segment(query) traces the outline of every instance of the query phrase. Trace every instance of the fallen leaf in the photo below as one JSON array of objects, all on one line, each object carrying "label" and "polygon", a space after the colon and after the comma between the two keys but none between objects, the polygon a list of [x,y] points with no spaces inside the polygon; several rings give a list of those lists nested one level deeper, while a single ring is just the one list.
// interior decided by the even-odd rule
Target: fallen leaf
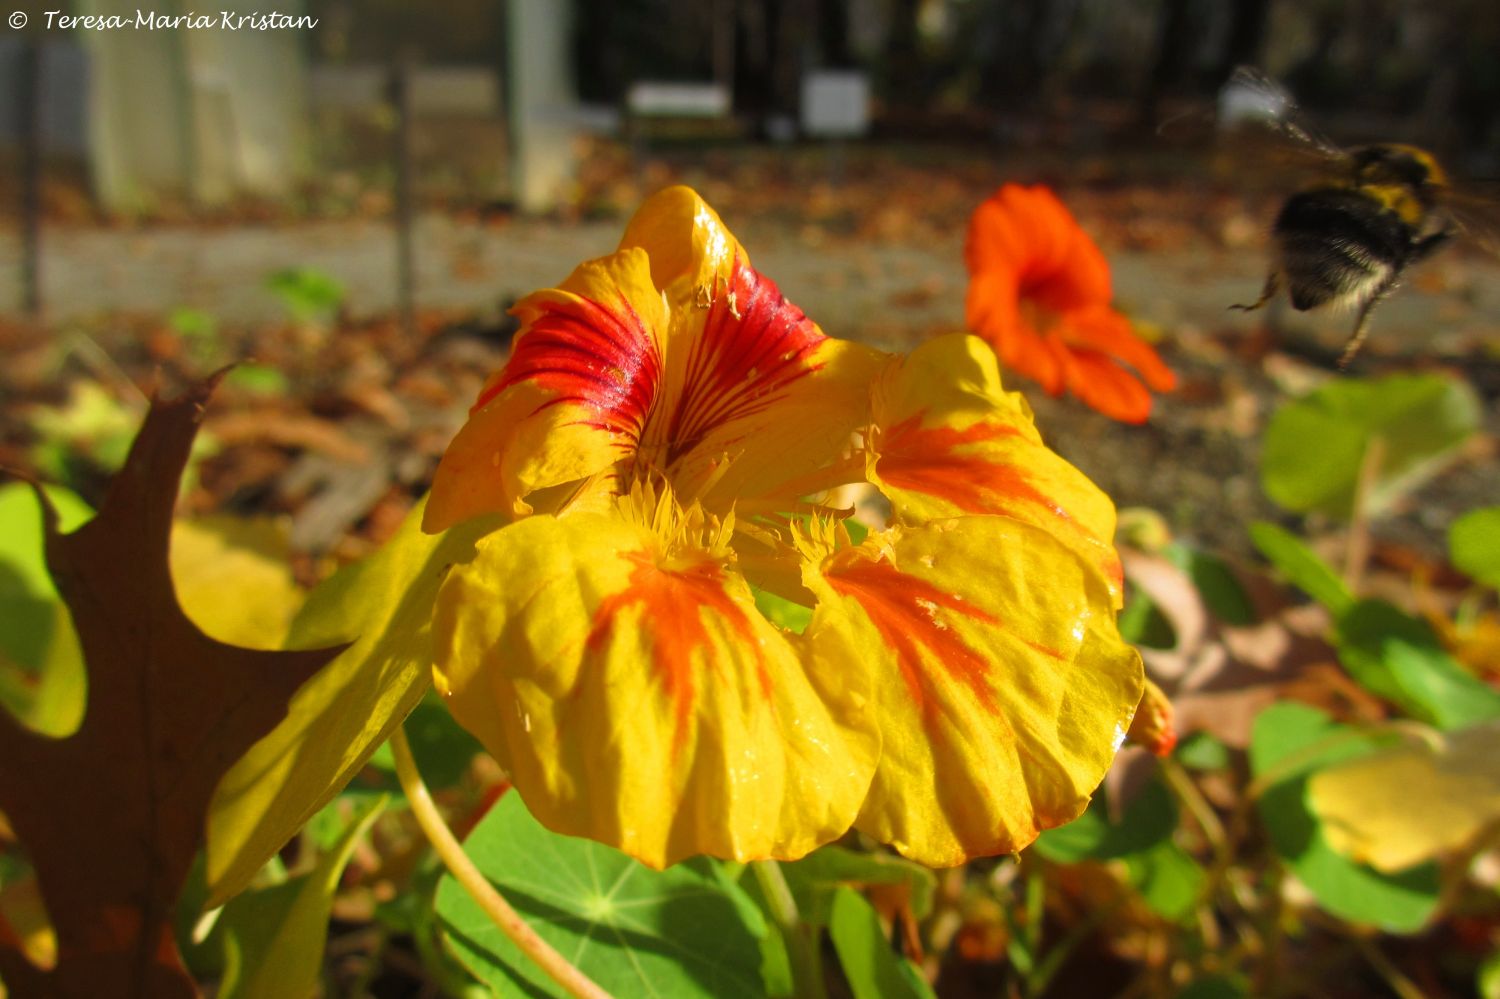
[{"label": "fallen leaf", "polygon": [[369,449],[350,437],[335,423],[312,416],[274,411],[236,413],[217,417],[212,422],[210,428],[216,440],[223,446],[265,442],[323,453],[341,461],[357,463],[369,460]]},{"label": "fallen leaf", "polygon": [[1329,844],[1338,852],[1383,872],[1396,872],[1468,847],[1500,820],[1500,722],[1485,722],[1456,732],[1412,737],[1402,745],[1328,768],[1314,775],[1309,784],[1309,803],[1322,822]]},{"label": "fallen leaf", "polygon": [[204,834],[204,815],[218,780],[251,745],[280,720],[295,689],[340,651],[266,652],[243,649],[208,638],[184,615],[173,588],[168,563],[168,542],[178,485],[215,378],[170,401],[155,400],[97,516],[70,535],[59,534],[56,513],[48,506],[46,560],[58,590],[71,612],[88,669],[89,700],[79,729],[63,739],[38,735],[0,711],[0,805],[31,859],[56,933],[58,962],[50,971],[35,967],[17,950],[0,942],[0,972],[13,996],[194,996],[198,989],[182,964],[172,933],[172,911]]}]

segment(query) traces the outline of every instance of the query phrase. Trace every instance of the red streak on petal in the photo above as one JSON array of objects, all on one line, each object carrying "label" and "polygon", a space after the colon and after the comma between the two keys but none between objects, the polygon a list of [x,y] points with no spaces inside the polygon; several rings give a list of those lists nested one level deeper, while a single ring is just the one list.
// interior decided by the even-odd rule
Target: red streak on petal
[{"label": "red streak on petal", "polygon": [[661,378],[661,360],[656,341],[623,294],[614,310],[587,299],[542,304],[542,313],[517,340],[515,348],[500,377],[481,394],[473,409],[479,409],[510,386],[530,380],[556,395],[539,409],[558,404],[578,405],[595,415],[577,422],[621,435],[618,447],[632,451],[649,416]]},{"label": "red streak on petal", "polygon": [[801,310],[784,299],[774,282],[737,260],[727,289],[715,293],[701,335],[688,347],[683,392],[666,423],[667,461],[669,465],[703,441],[714,430],[730,422],[759,414],[776,404],[791,384],[820,368],[809,359],[825,338]]},{"label": "red streak on petal", "polygon": [[[659,674],[674,711],[673,753],[680,751],[697,694],[697,673],[691,660],[695,651],[711,652],[709,636],[703,620],[703,609],[718,616],[753,653],[760,687],[767,699],[771,693],[771,680],[749,619],[727,590],[721,565],[707,560],[683,569],[662,569],[649,552],[631,552],[626,557],[634,564],[627,588],[603,598],[595,612],[586,645],[589,652],[598,653],[608,641],[617,613],[639,604],[641,611],[636,626],[649,634],[654,668]],[[713,668],[713,659],[706,655],[703,664]]]},{"label": "red streak on petal", "polygon": [[[999,708],[991,682],[992,662],[966,644],[938,612],[951,612],[994,627],[1001,624],[995,617],[924,580],[896,570],[890,563],[862,561],[835,570],[826,577],[836,593],[857,600],[888,646],[893,649],[911,697],[926,717],[933,708],[934,667],[947,674],[947,679],[965,685],[988,713],[998,716]],[[1022,640],[1029,648],[1060,660],[1062,654],[1035,643]]]},{"label": "red streak on petal", "polygon": [[947,426],[921,428],[923,411],[889,428],[881,439],[878,476],[893,487],[943,498],[967,513],[1008,515],[1029,522],[1036,522],[1024,513],[1042,510],[1051,516],[1050,525],[1094,552],[1094,564],[1118,587],[1124,577],[1117,553],[1104,539],[1094,536],[1063,507],[1031,483],[1022,466],[992,462],[976,456],[957,453],[959,447],[1008,438],[1024,439],[1017,427],[980,421],[961,431]]}]

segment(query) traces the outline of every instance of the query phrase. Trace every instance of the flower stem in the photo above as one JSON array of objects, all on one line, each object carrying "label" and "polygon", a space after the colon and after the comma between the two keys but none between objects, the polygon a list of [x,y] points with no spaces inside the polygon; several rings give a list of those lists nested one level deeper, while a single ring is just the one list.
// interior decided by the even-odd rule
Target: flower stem
[{"label": "flower stem", "polygon": [[759,886],[774,920],[781,931],[786,944],[793,977],[794,993],[801,999],[825,999],[826,991],[815,929],[802,922],[797,905],[778,862],[774,860],[760,860],[752,863]]},{"label": "flower stem", "polygon": [[1386,442],[1384,436],[1376,435],[1369,440],[1359,465],[1345,557],[1344,580],[1350,591],[1358,596],[1364,571],[1369,558],[1371,545],[1369,509],[1373,492],[1386,455]]},{"label": "flower stem", "polygon": [[564,958],[528,925],[470,860],[440,814],[418,770],[403,728],[398,725],[390,739],[398,778],[420,827],[447,869],[506,936],[564,990],[578,999],[609,999],[609,994]]}]

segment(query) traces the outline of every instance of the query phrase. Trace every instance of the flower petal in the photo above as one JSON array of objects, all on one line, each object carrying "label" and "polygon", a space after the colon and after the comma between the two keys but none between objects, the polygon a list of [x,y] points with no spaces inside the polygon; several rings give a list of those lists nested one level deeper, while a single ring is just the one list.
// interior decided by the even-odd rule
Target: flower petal
[{"label": "flower petal", "polygon": [[792,641],[759,615],[744,579],[704,551],[667,554],[652,531],[620,516],[585,513],[566,517],[534,516],[501,530],[483,542],[475,562],[455,569],[440,592],[434,626],[438,683],[453,713],[507,769],[534,815],[553,830],[609,843],[657,868],[701,852],[732,859],[794,858],[846,832],[863,799],[878,753],[879,738],[869,718],[867,677],[807,675]]},{"label": "flower petal", "polygon": [[873,422],[877,428],[868,475],[892,503],[897,519],[910,524],[968,514],[1001,514],[1045,529],[1101,571],[1118,600],[1122,579],[1121,564],[1112,543],[1116,512],[1110,499],[1073,466],[1045,446],[1035,428],[1028,405],[1018,394],[1003,391],[993,352],[976,337],[953,334],[929,340],[907,357],[890,362],[872,393]]},{"label": "flower petal", "polygon": [[805,579],[821,600],[807,633],[819,655],[834,661],[864,661],[875,671],[875,700],[884,740],[881,761],[856,827],[929,866],[951,866],[973,857],[1019,850],[1044,829],[1069,821],[1082,811],[1113,759],[1143,691],[1141,658],[1119,636],[1104,579],[1049,534],[1004,517],[970,517],[888,532],[828,558]]},{"label": "flower petal", "polygon": [[[681,280],[666,291],[672,310],[664,399],[642,442],[642,452],[667,473],[681,495],[702,497],[709,506],[719,508],[738,498],[762,497],[835,459],[867,417],[868,385],[887,357],[871,347],[826,337],[814,322],[782,297],[775,283],[739,260],[731,272],[727,286],[706,306],[695,303],[688,283]],[[727,469],[720,467],[726,454],[731,460]]]},{"label": "flower petal", "polygon": [[1018,371],[1038,381],[1050,395],[1060,395],[1065,388],[1108,416],[1131,422],[1143,422],[1150,413],[1150,395],[1130,372],[1115,362],[1133,367],[1155,391],[1170,391],[1176,379],[1151,346],[1137,339],[1128,320],[1110,307],[1112,289],[1107,259],[1053,193],[1044,188],[1006,185],[977,209],[971,219],[964,255],[971,275],[965,308],[968,326],[992,345],[1007,370]]},{"label": "flower petal", "polygon": [[965,259],[972,274],[995,272],[1012,274],[1020,289],[1020,297],[1055,312],[1090,304],[1108,304],[1113,294],[1107,260],[1054,193],[1044,187],[1007,184],[983,203],[972,215],[965,245]]},{"label": "flower petal", "polygon": [[523,324],[507,364],[489,380],[467,422],[449,446],[437,470],[423,528],[431,533],[478,514],[498,511],[510,515],[528,512],[525,497],[535,490],[578,480],[599,472],[633,452],[659,393],[667,309],[652,281],[646,253],[632,248],[579,266],[560,288],[533,293],[515,306]]},{"label": "flower petal", "polygon": [[682,278],[687,282],[697,303],[706,304],[714,299],[729,282],[736,263],[749,267],[749,257],[712,208],[691,188],[679,185],[661,190],[646,200],[631,219],[619,244],[619,249],[637,247],[645,250],[650,257],[652,278],[657,288],[665,288]]},{"label": "flower petal", "polygon": [[1093,409],[1121,422],[1140,424],[1148,420],[1153,402],[1151,395],[1136,377],[1113,361],[1108,355],[1095,350],[1059,348],[1058,353],[1062,360],[1064,378],[1070,391]]}]

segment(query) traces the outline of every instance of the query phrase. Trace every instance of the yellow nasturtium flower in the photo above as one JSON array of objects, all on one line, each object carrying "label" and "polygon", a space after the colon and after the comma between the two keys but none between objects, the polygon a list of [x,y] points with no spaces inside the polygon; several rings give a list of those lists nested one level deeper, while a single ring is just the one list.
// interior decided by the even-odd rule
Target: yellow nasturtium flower
[{"label": "yellow nasturtium flower", "polygon": [[[652,196],[636,214],[615,254],[581,264],[560,286],[527,296],[515,308],[523,324],[508,363],[491,378],[439,468],[423,526],[433,532],[484,512],[509,517],[441,587],[434,624],[437,681],[454,714],[507,769],[531,811],[551,829],[607,842],[658,868],[701,852],[738,860],[798,857],[855,827],[934,867],[1021,848],[1043,830],[1078,816],[1112,760],[1142,693],[1141,661],[1115,630],[1120,581],[1111,502],[1040,441],[1024,401],[1002,391],[993,352],[972,336],[937,337],[905,357],[830,338],[777,291],[698,194],[679,186]],[[827,499],[834,488],[859,481],[879,486],[891,504],[891,526],[855,545]],[[802,633],[780,629],[756,607],[757,590],[812,608]]]}]

